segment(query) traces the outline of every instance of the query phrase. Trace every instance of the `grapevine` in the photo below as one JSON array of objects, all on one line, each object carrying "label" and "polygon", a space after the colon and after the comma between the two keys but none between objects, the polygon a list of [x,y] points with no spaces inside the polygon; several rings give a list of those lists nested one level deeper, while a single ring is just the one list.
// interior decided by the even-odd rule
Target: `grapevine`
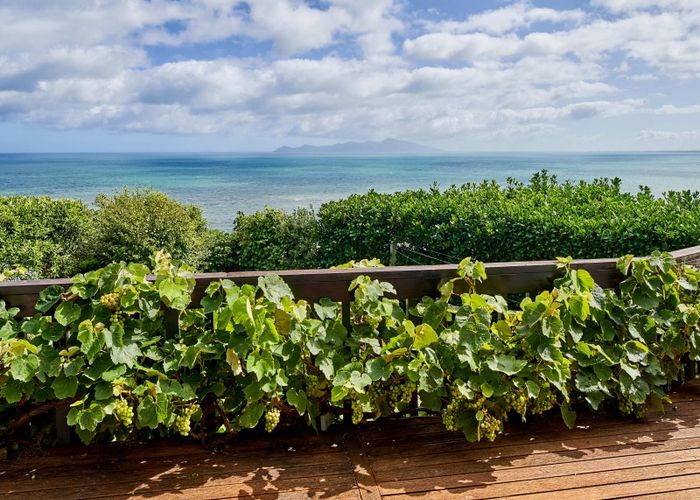
[{"label": "grapevine", "polygon": [[[84,441],[128,438],[135,425],[145,438],[174,433],[191,436],[203,405],[201,436],[264,426],[269,433],[280,424],[280,410],[294,412],[310,425],[332,421],[338,408],[348,408],[348,417],[357,425],[370,413],[375,419],[401,412],[416,399],[419,411],[440,413],[446,429],[463,432],[467,438],[491,440],[501,433],[508,414],[537,415],[561,405],[566,424],[573,425],[573,411],[586,405],[595,390],[603,408],[617,408],[625,414],[641,417],[646,404],[682,375],[683,359],[700,356],[687,334],[682,345],[659,337],[666,332],[693,332],[699,322],[700,272],[690,267],[679,268],[664,253],[648,259],[621,258],[619,269],[627,277],[619,290],[594,290],[595,281],[580,268],[572,269],[567,258],[560,261],[562,272],[553,290],[526,297],[515,307],[502,297],[473,294],[457,295],[455,283],[447,283],[435,297],[427,297],[409,311],[394,297],[392,285],[360,275],[350,287],[355,295],[348,322],[340,321],[337,304],[322,301],[313,305],[294,297],[285,282],[274,274],[260,277],[257,285],[238,286],[229,280],[211,281],[199,302],[193,301],[196,282],[192,269],[179,266],[162,252],[155,269],[121,263],[75,277],[71,288],[46,288],[36,305],[37,316],[22,318],[0,299],[0,406],[10,410],[0,414],[4,419],[19,401],[30,404],[75,398],[67,419]],[[651,330],[642,338],[632,336],[624,323],[655,315],[664,319],[664,330]],[[457,270],[470,291],[486,274],[482,265],[466,259]],[[634,403],[627,395],[634,389]]]}]

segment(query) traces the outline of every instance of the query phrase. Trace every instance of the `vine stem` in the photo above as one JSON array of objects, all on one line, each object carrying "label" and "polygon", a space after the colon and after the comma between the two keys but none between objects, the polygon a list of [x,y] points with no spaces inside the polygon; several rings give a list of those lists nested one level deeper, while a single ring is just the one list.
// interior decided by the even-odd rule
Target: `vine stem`
[{"label": "vine stem", "polygon": [[215,399],[214,403],[215,409],[222,419],[225,427],[227,431],[227,433],[232,433],[233,431],[230,422],[225,413],[218,402]]},{"label": "vine stem", "polygon": [[68,399],[51,401],[35,407],[18,418],[13,424],[10,430],[10,434],[14,434],[25,425],[33,418],[41,414],[54,409],[69,405],[82,398],[78,397]]}]

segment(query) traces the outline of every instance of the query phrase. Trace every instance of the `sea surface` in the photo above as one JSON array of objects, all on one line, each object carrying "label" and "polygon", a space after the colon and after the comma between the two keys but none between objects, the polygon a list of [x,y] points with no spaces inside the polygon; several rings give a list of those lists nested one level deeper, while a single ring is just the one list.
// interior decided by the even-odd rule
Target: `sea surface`
[{"label": "sea surface", "polygon": [[256,154],[0,154],[0,195],[45,195],[78,199],[90,204],[98,193],[112,193],[124,187],[148,187],[162,191],[182,201],[200,206],[212,227],[230,229],[237,211],[249,213],[267,206],[289,209],[301,206],[317,208],[323,202],[370,190],[389,192],[414,188],[426,188],[435,183],[444,188],[453,185],[492,179],[502,183],[510,177],[526,182],[537,170],[546,169],[560,179],[587,180],[602,177],[621,177],[624,190],[636,191],[639,185],[648,185],[657,195],[669,190],[700,190],[700,152],[650,152],[646,153],[534,153],[446,155],[436,156],[379,156],[367,157],[315,156],[311,157]]}]

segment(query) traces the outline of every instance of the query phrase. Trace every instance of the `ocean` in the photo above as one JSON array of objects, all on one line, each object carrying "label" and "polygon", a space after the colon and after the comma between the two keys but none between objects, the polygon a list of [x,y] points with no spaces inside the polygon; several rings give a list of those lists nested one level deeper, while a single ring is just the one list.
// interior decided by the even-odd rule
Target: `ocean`
[{"label": "ocean", "polygon": [[649,186],[657,195],[669,190],[700,190],[700,152],[650,152],[646,153],[546,153],[472,154],[430,156],[380,156],[366,157],[318,156],[309,157],[262,154],[0,154],[0,195],[45,195],[78,199],[90,204],[97,194],[114,192],[124,187],[148,187],[165,192],[181,201],[200,206],[211,227],[229,230],[238,211],[249,213],[267,206],[286,209],[298,207],[317,207],[324,202],[373,189],[382,192],[428,187],[435,182],[443,188],[468,182],[495,180],[503,184],[509,177],[526,182],[537,170],[546,169],[562,180],[589,180],[601,177],[621,177],[624,190],[636,191],[639,185]]}]

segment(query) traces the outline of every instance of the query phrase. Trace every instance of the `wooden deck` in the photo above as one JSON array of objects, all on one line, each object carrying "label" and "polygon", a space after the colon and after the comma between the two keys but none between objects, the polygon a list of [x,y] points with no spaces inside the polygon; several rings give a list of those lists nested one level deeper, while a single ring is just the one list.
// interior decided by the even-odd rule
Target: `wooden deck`
[{"label": "wooden deck", "polygon": [[491,498],[498,497],[541,498],[619,498],[623,497],[700,498],[700,383],[696,381],[678,389],[666,414],[640,421],[581,414],[577,430],[566,430],[557,415],[508,425],[506,434],[493,443],[469,444],[459,435],[445,432],[437,418],[426,418],[365,424],[356,430],[340,428],[325,434],[275,434],[263,437],[243,437],[215,453],[189,443],[160,442],[143,446],[108,445],[60,448],[22,457],[11,463],[0,463],[0,497],[42,499],[125,497],[223,498],[240,497],[269,498],[389,498],[426,497]]}]

